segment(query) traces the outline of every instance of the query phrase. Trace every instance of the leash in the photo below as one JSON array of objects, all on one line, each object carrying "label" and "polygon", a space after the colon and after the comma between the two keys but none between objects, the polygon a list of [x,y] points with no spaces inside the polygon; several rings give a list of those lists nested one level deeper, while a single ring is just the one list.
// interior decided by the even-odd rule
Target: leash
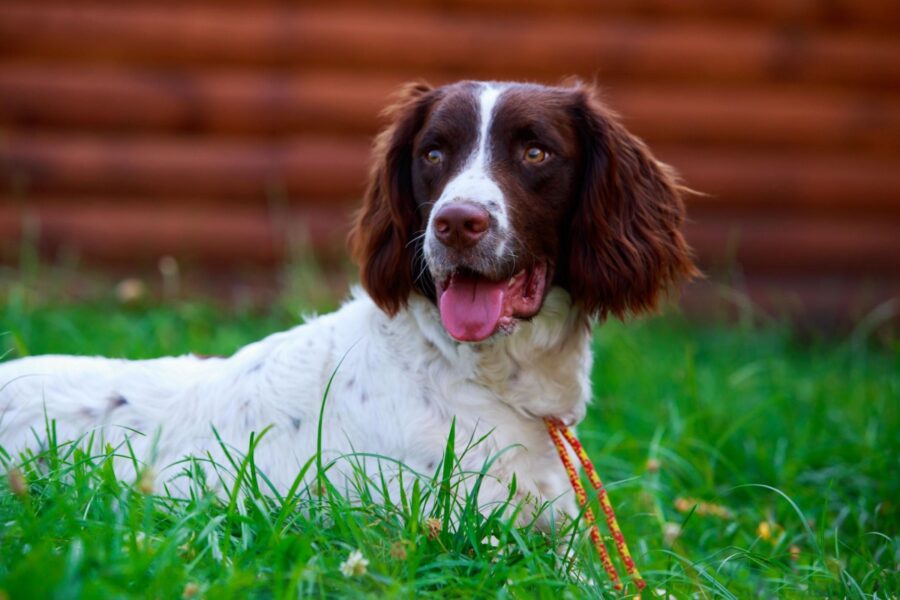
[{"label": "leash", "polygon": [[587,504],[587,495],[577,472],[566,450],[563,441],[563,437],[579,459],[592,487],[596,490],[601,508],[621,561],[627,573],[637,588],[639,594],[645,588],[646,584],[636,567],[618,523],[606,490],[584,448],[568,427],[558,419],[545,416],[544,421],[551,439],[566,471],[578,502],[583,511],[585,521],[589,528],[589,534],[603,566],[617,592],[623,589],[622,582],[603,541],[592,510]]}]

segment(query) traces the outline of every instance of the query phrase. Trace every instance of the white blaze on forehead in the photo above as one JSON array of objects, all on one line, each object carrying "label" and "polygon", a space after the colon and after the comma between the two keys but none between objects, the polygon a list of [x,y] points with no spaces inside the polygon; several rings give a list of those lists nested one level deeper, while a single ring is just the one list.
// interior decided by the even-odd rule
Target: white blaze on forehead
[{"label": "white blaze on forehead", "polygon": [[475,159],[476,163],[481,162],[483,167],[486,162],[489,145],[489,137],[490,127],[492,123],[495,106],[502,90],[498,86],[485,85],[480,94],[479,102],[480,106],[480,113],[479,134]]},{"label": "white blaze on forehead", "polygon": [[[481,84],[476,92],[478,104],[478,136],[471,154],[463,162],[463,167],[447,184],[432,210],[429,221],[427,238],[431,238],[432,224],[435,215],[444,205],[455,202],[465,202],[483,206],[491,215],[502,235],[506,232],[508,225],[507,209],[502,191],[496,181],[492,178],[489,170],[490,156],[490,131],[498,99],[504,91],[505,85]],[[502,251],[505,243],[499,243],[497,250],[498,256]],[[426,238],[426,246],[431,241]]]}]

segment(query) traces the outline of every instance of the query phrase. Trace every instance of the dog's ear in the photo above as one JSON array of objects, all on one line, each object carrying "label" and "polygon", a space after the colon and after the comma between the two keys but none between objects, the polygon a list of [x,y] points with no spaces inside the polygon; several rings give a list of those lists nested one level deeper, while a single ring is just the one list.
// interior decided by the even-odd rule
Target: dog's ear
[{"label": "dog's ear", "polygon": [[424,123],[434,99],[433,89],[423,82],[406,85],[399,93],[397,102],[384,112],[391,124],[376,137],[373,155],[373,163],[362,207],[356,216],[349,240],[352,254],[359,265],[362,285],[376,304],[390,315],[396,314],[407,302],[409,295],[416,285],[419,255],[414,239],[422,228],[412,189],[412,151],[415,137]]},{"label": "dog's ear", "polygon": [[683,189],[678,183],[672,169],[656,160],[642,141],[628,132],[611,112],[603,106],[592,88],[580,85],[574,89],[573,117],[583,155],[583,172],[569,231],[568,256],[562,259],[563,282],[576,302],[590,314],[603,318],[610,313],[620,318],[654,310],[661,295],[671,286],[698,274],[680,229],[684,220]]}]

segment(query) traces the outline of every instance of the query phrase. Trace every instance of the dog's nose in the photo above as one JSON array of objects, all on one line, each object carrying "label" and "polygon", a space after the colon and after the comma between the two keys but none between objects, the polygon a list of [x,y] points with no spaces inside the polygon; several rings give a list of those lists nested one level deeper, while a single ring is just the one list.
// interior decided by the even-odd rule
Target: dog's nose
[{"label": "dog's nose", "polygon": [[478,206],[467,203],[454,203],[442,207],[435,216],[434,223],[436,237],[445,245],[458,250],[462,250],[473,246],[484,237],[490,227],[490,216],[486,210]]}]

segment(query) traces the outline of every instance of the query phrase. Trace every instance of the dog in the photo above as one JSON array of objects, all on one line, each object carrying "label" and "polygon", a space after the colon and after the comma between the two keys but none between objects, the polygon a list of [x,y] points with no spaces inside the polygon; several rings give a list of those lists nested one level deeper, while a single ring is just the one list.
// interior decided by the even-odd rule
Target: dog
[{"label": "dog", "polygon": [[697,273],[682,233],[684,189],[670,168],[656,160],[641,140],[629,133],[588,84],[551,87],[524,83],[464,81],[436,88],[420,83],[407,85],[386,113],[390,123],[375,140],[370,180],[350,235],[351,251],[360,268],[361,286],[339,310],[245,347],[229,358],[176,357],[134,361],[78,356],[38,356],[0,364],[0,444],[13,454],[47,445],[46,421],[54,421],[58,440],[75,439],[91,431],[115,446],[128,440],[137,458],[156,465],[165,487],[183,494],[177,467],[185,456],[208,457],[227,465],[222,446],[247,450],[249,434],[267,429],[254,452],[255,463],[278,490],[287,490],[316,452],[334,466],[328,476],[349,490],[352,471],[342,460],[380,461],[385,456],[417,473],[432,474],[441,462],[452,424],[458,449],[470,445],[459,466],[477,473],[493,458],[477,499],[481,506],[506,499],[514,476],[517,499],[553,500],[564,515],[578,514],[567,477],[541,419],[552,416],[572,426],[582,419],[591,396],[591,328],[602,319],[653,312],[665,292]]}]

